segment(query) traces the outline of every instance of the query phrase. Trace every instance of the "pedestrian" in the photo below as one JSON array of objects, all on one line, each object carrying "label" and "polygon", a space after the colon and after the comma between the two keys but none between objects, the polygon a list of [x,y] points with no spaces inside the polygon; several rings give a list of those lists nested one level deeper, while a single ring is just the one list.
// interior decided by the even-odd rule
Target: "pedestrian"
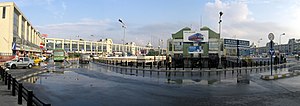
[{"label": "pedestrian", "polygon": [[170,54],[168,57],[168,65],[170,71],[171,69],[172,58]]}]

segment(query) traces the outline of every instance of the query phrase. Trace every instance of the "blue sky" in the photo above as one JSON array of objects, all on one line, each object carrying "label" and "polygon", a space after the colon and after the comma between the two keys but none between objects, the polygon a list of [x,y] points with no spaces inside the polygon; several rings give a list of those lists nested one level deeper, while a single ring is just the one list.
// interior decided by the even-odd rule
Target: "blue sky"
[{"label": "blue sky", "polygon": [[[268,40],[267,36],[271,31],[276,35],[275,42],[279,41],[279,35],[284,32],[286,36],[282,37],[281,43],[286,43],[289,38],[299,38],[298,26],[300,23],[300,0],[13,0],[33,25],[36,28],[42,33],[48,34],[51,37],[74,39],[79,39],[74,36],[78,35],[84,39],[93,40],[103,38],[112,38],[115,43],[122,43],[121,39],[123,36],[121,25],[118,21],[119,17],[124,21],[127,27],[126,34],[126,41],[129,42],[133,41],[140,45],[144,45],[148,42],[152,41],[153,45],[157,45],[159,39],[163,39],[165,44],[167,39],[171,37],[171,34],[176,32],[182,28],[187,27],[198,30],[200,26],[208,26],[217,32],[219,11],[224,11],[222,26],[222,37],[229,38],[236,36],[237,38],[250,40],[252,42],[257,43],[258,39],[262,38],[260,45],[264,45]],[[96,35],[93,37],[89,36],[91,35]]]}]

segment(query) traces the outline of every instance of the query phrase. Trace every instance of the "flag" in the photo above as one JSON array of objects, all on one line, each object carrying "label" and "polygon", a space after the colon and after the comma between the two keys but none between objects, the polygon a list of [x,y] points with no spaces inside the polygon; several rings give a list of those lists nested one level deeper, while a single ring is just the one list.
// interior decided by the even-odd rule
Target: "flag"
[{"label": "flag", "polygon": [[13,41],[12,50],[16,50],[16,43],[14,42]]}]

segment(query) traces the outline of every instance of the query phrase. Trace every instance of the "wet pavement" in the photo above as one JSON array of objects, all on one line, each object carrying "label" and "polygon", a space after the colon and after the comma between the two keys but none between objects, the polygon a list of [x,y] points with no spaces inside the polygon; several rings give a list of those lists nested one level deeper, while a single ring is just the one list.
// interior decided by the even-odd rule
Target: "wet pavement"
[{"label": "wet pavement", "polygon": [[[261,80],[260,77],[261,73],[270,73],[268,68],[257,70],[253,70],[241,71],[241,74],[249,76],[250,80],[250,84],[245,84],[237,83],[237,72],[232,73],[231,71],[224,73],[202,73],[198,72],[190,73],[180,72],[176,73],[156,72],[151,73],[147,71],[126,69],[122,69],[114,67],[109,67],[105,65],[91,63],[89,64],[84,64],[74,65],[69,68],[49,68],[56,71],[50,73],[46,73],[24,80],[25,86],[33,90],[36,95],[44,101],[46,101],[54,106],[64,106],[69,105],[80,106],[84,105],[95,106],[113,106],[118,105],[129,106],[136,105],[155,106],[159,105],[164,106],[200,105],[220,105],[224,106],[228,105],[253,105],[257,106],[274,105],[298,105],[300,102],[300,83],[296,82],[300,79],[300,77],[294,77],[285,79],[270,81]],[[284,71],[277,71],[283,73],[288,69],[281,69]]]}]

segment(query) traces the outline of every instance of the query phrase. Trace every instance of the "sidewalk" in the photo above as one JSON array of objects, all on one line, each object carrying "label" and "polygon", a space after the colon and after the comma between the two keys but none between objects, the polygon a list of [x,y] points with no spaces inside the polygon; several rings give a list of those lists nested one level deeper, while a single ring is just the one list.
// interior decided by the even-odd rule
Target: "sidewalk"
[{"label": "sidewalk", "polygon": [[[0,76],[1,81],[0,79],[0,106],[26,106],[27,104],[26,100],[23,97],[22,105],[19,105],[17,101],[18,99],[17,93],[16,91],[16,96],[12,96],[12,91],[10,90],[8,90],[8,86],[4,83]],[[10,74],[18,80],[24,79],[25,77],[29,77],[35,74],[42,73],[40,72],[46,71],[40,68],[33,68],[31,69],[13,69],[8,71]]]},{"label": "sidewalk", "polygon": [[24,99],[22,105],[19,105],[17,102],[18,98],[17,100],[17,96],[12,96],[11,90],[9,90],[7,89],[7,85],[4,85],[4,81],[3,83],[1,79],[0,86],[0,106],[26,106],[26,102]]}]

